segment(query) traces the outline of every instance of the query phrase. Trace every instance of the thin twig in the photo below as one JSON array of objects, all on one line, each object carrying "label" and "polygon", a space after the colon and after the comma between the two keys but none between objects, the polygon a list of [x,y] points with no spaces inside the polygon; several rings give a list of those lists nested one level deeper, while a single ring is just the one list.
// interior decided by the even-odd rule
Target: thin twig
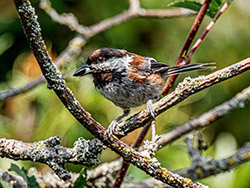
[{"label": "thin twig", "polygon": [[[176,61],[175,66],[177,66],[181,65],[181,64],[185,58],[186,55],[198,30],[206,13],[208,8],[211,1],[212,0],[205,0],[194,22],[183,46]],[[162,91],[162,95],[164,95],[164,96],[168,94],[172,88],[174,83],[178,76],[179,75],[173,75],[168,78],[166,83]],[[186,63],[185,61],[184,65]]]},{"label": "thin twig", "polygon": [[187,16],[195,14],[195,12],[179,8],[173,9],[144,9],[140,7],[140,1],[138,0],[131,0],[129,1],[130,5],[129,9],[124,11],[121,13],[113,17],[105,19],[98,23],[91,26],[84,26],[79,24],[77,19],[72,13],[68,14],[64,13],[61,15],[56,12],[56,10],[51,7],[51,4],[49,0],[41,0],[40,4],[40,8],[44,9],[44,10],[54,21],[59,23],[60,24],[68,26],[72,31],[75,31],[85,37],[89,38],[95,36],[95,35],[112,27],[120,24],[131,19],[139,17],[151,17],[166,18],[183,16]]},{"label": "thin twig", "polygon": [[[65,64],[65,63],[69,62],[76,57],[81,53],[81,49],[86,43],[86,39],[79,35],[76,36],[76,37],[71,40],[65,50],[55,59],[55,63],[59,68]],[[21,87],[17,88],[12,88],[8,90],[0,92],[0,103],[8,98],[13,97],[18,95],[23,94],[33,89],[41,84],[45,83],[46,81],[43,76],[41,76]]]},{"label": "thin twig", "polygon": [[144,10],[140,12],[140,16],[143,17],[147,17],[166,18],[172,17],[189,16],[194,15],[197,13],[195,12],[190,10],[179,8],[177,9],[142,9]]},{"label": "thin twig", "polygon": [[41,84],[45,82],[45,81],[44,77],[39,77],[33,81],[30,82],[24,86],[19,88],[12,88],[8,90],[0,92],[0,101],[3,101],[8,98],[22,94],[28,91]]},{"label": "thin twig", "polygon": [[225,2],[225,3],[219,11],[219,12],[216,16],[208,25],[206,29],[198,40],[197,40],[188,54],[186,60],[188,64],[191,60],[191,58],[196,50],[207,35],[208,33],[212,28],[215,24],[216,22],[219,18],[226,10],[229,7],[230,3],[231,2]]},{"label": "thin twig", "polygon": [[129,0],[130,7],[128,8],[133,12],[138,12],[139,11],[141,7],[140,6],[140,0]]},{"label": "thin twig", "polygon": [[67,13],[69,14],[64,13],[61,15],[56,12],[56,10],[51,7],[51,4],[49,0],[41,0],[40,3],[40,8],[44,10],[52,19],[54,21],[62,25],[65,25],[69,27],[72,31],[75,31],[80,34],[82,33],[86,33],[87,31],[87,27],[79,24],[78,19],[71,13]]}]

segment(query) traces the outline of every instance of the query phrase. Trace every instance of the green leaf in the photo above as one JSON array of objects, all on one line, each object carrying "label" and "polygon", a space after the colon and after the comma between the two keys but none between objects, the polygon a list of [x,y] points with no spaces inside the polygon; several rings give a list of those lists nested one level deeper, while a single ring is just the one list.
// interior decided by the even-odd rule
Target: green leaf
[{"label": "green leaf", "polygon": [[28,182],[27,181],[28,188],[40,188],[39,184],[37,182],[35,177],[33,176],[29,177],[30,176],[26,176],[28,177]]},{"label": "green leaf", "polygon": [[163,98],[165,96],[161,94],[160,93],[159,98]]},{"label": "green leaf", "polygon": [[[202,6],[202,4],[195,1],[187,0],[182,0],[178,1],[175,1],[169,4],[168,6],[171,7],[176,7],[185,8],[198,12]],[[210,17],[213,18],[214,18],[218,11],[220,10],[221,6],[225,1],[226,0],[212,0],[208,10],[206,14]]]},{"label": "green leaf", "polygon": [[186,0],[183,0],[179,1],[175,1],[169,4],[168,6],[171,7],[176,7],[185,8],[198,12],[200,9],[202,5],[202,4],[199,3],[194,1]]},{"label": "green leaf", "polygon": [[87,173],[85,172],[87,172],[87,168],[82,168],[82,169],[78,178],[75,182],[73,186],[73,187],[70,188],[83,188],[86,184],[87,180],[86,182]]},{"label": "green leaf", "polygon": [[212,0],[210,5],[209,8],[208,12],[212,15],[212,17],[213,19],[216,14],[217,14],[221,7],[222,3],[224,3],[225,0]]},{"label": "green leaf", "polygon": [[11,166],[10,170],[11,170],[17,173],[19,176],[23,177],[23,178],[27,183],[27,174],[26,176],[27,172],[26,174],[24,170],[23,172],[23,170],[18,167],[20,166],[16,166],[18,165],[12,163]]},{"label": "green leaf", "polygon": [[26,174],[28,174],[28,170],[23,167],[20,170],[19,166],[18,166],[15,164],[11,164],[11,166],[10,170],[14,171],[15,172],[22,177],[23,177],[23,178],[27,184],[28,188],[40,188],[40,187],[36,180],[34,176],[31,176],[31,177]]},{"label": "green leaf", "polygon": [[4,181],[0,175],[0,187],[5,188],[13,188],[13,185],[11,183],[7,182]]}]

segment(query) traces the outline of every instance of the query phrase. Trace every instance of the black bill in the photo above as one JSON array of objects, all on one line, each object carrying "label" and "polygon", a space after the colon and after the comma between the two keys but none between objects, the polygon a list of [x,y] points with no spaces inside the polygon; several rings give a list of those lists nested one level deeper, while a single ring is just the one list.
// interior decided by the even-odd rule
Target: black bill
[{"label": "black bill", "polygon": [[73,76],[77,76],[75,77],[80,76],[85,76],[85,75],[93,73],[93,72],[94,71],[90,70],[87,71],[88,68],[89,70],[89,65],[87,64],[82,65],[79,69],[78,67],[77,71],[73,74]]}]

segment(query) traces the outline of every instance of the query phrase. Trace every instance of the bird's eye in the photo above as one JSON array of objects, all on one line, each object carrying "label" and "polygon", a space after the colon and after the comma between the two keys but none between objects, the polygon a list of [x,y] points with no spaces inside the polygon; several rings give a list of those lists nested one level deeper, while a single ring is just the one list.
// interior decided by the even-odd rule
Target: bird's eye
[{"label": "bird's eye", "polygon": [[150,63],[155,63],[157,61],[155,59],[151,58],[150,59]]},{"label": "bird's eye", "polygon": [[103,57],[98,57],[98,61],[101,61],[99,62],[103,61]]}]

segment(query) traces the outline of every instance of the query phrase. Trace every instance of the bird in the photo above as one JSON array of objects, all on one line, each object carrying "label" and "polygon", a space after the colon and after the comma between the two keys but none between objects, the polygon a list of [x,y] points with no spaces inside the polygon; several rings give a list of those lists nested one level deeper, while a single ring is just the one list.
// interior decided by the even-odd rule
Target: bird
[{"label": "bird", "polygon": [[93,76],[93,81],[96,88],[105,98],[113,102],[117,106],[123,109],[123,114],[112,121],[108,128],[109,135],[115,133],[115,128],[118,122],[129,114],[131,108],[138,107],[145,104],[147,105],[147,110],[155,120],[153,101],[158,99],[164,86],[165,79],[167,76],[179,74],[186,72],[200,70],[210,70],[216,68],[212,66],[206,67],[212,63],[206,63],[190,64],[170,67],[168,64],[157,61],[153,58],[136,54],[123,49],[101,48],[92,52],[88,57],[86,63],[79,67],[73,75],[76,77],[81,77],[90,74]]}]

